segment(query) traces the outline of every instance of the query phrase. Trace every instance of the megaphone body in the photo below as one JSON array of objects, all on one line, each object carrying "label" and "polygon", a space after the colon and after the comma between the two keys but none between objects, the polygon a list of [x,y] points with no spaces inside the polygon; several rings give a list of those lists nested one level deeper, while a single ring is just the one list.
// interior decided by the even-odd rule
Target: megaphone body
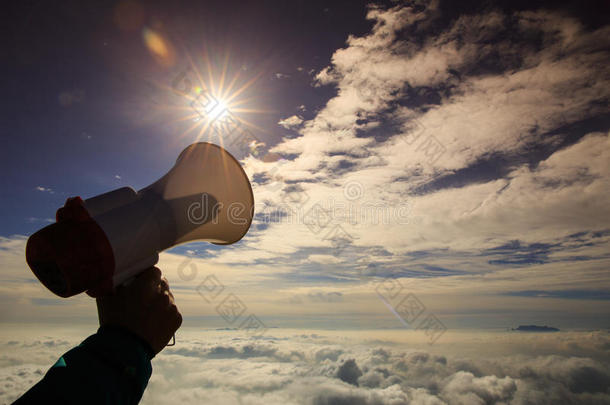
[{"label": "megaphone body", "polygon": [[202,142],[191,145],[180,154],[174,167],[161,179],[137,192],[128,187],[122,188],[84,200],[77,198],[69,199],[57,213],[57,222],[34,233],[28,240],[26,248],[26,261],[39,280],[54,293],[62,297],[68,297],[85,291],[92,296],[104,295],[157,262],[159,252],[184,242],[202,240],[217,244],[231,244],[241,239],[249,229],[253,217],[254,201],[250,183],[239,162],[224,149],[214,144]]}]

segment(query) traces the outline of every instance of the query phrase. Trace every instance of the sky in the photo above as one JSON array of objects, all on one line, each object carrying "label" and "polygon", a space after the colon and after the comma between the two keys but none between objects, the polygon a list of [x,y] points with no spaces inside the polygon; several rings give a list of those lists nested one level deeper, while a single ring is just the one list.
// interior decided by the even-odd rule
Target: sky
[{"label": "sky", "polygon": [[[608,2],[443,1],[375,2],[109,2],[100,6],[69,1],[58,4],[23,2],[9,6],[3,16],[10,33],[4,65],[0,197],[0,324],[0,364],[6,367],[0,400],[13,399],[65,350],[96,327],[94,301],[83,295],[61,300],[43,287],[26,266],[24,252],[27,236],[54,221],[55,212],[71,195],[88,198],[126,185],[140,190],[167,173],[184,147],[201,140],[221,144],[240,161],[251,182],[256,204],[253,225],[241,242],[223,247],[196,241],[161,253],[158,266],[169,280],[185,322],[177,347],[164,352],[143,403],[166,403],[172,398],[242,403],[373,404],[428,403],[544,403],[549,397],[565,403],[608,403],[610,337],[610,139],[610,31]],[[228,108],[222,117],[235,117],[248,129],[248,138],[236,138],[211,122],[202,96]],[[530,324],[560,328],[557,334],[523,334],[510,329]],[[239,303],[239,316],[228,317],[219,309],[229,300]],[[232,380],[204,371],[208,368],[243,376]],[[261,327],[253,335],[243,328],[250,321]],[[489,347],[483,356],[478,350],[483,341]]]}]

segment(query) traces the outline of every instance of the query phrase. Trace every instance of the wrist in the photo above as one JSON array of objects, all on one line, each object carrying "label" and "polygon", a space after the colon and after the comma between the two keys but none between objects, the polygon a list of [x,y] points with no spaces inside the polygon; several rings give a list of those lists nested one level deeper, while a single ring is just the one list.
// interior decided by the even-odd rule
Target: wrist
[{"label": "wrist", "polygon": [[125,326],[118,324],[105,324],[99,326],[97,333],[101,335],[120,335],[125,341],[126,339],[126,344],[133,343],[142,348],[148,360],[152,360],[156,354],[152,348],[151,344],[145,339]]}]

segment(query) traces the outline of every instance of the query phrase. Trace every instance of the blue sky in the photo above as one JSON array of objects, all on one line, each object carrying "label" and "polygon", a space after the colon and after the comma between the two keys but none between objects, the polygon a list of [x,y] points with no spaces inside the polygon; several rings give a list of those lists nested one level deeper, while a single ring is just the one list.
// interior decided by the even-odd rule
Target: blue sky
[{"label": "blue sky", "polygon": [[[231,113],[248,124],[258,141],[252,149],[239,144],[226,146],[242,163],[252,182],[257,206],[255,220],[247,236],[237,244],[221,248],[197,242],[164,253],[159,264],[175,289],[186,319],[219,319],[212,306],[203,306],[197,287],[211,273],[233,290],[268,325],[296,327],[404,327],[378,296],[380,286],[399,282],[402,298],[413,293],[429,313],[449,328],[508,328],[523,323],[551,324],[564,328],[608,328],[610,211],[609,207],[608,27],[597,13],[571,2],[536,7],[508,2],[478,7],[473,3],[432,2],[334,5],[313,3],[244,5],[238,11],[224,3],[143,6],[130,2],[96,6],[68,3],[64,6],[15,6],[9,26],[14,35],[4,81],[0,248],[4,268],[1,301],[22,303],[19,309],[3,308],[0,320],[36,322],[45,317],[86,320],[93,310],[85,297],[74,298],[74,305],[61,305],[34,280],[23,259],[25,238],[54,219],[55,210],[70,196],[90,197],[123,186],[142,188],[166,173],[183,147],[200,140],[227,143],[194,119],[190,99],[171,90],[187,79],[229,102]],[[197,278],[186,279],[180,269],[186,259],[198,266]]]}]

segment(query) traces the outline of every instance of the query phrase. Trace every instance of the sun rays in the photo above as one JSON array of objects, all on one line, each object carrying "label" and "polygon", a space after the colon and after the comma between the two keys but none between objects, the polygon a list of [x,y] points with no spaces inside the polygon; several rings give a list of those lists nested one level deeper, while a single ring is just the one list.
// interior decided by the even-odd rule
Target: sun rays
[{"label": "sun rays", "polygon": [[227,128],[229,123],[237,124],[242,127],[257,130],[263,130],[248,119],[254,114],[261,114],[269,112],[256,107],[257,99],[252,93],[252,89],[265,71],[260,71],[246,76],[243,69],[232,64],[228,50],[224,55],[221,62],[215,61],[208,52],[200,52],[198,59],[187,54],[188,66],[183,70],[176,74],[169,85],[156,83],[164,91],[169,91],[168,102],[158,106],[162,113],[170,116],[169,124],[181,123],[186,124],[176,137],[177,141],[187,138],[192,142],[203,141],[214,141],[223,146],[230,134]]}]

